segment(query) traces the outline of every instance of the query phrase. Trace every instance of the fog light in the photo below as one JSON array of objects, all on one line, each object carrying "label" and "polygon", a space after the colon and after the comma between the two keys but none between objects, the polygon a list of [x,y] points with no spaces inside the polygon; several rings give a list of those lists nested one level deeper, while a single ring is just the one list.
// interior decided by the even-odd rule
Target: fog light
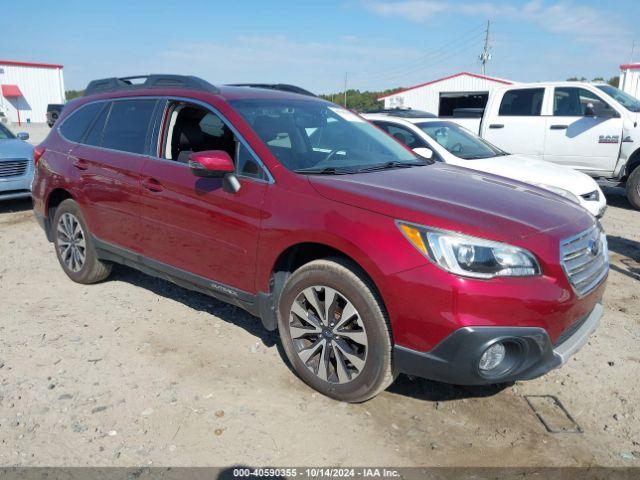
[{"label": "fog light", "polygon": [[506,351],[504,346],[501,342],[497,342],[485,350],[481,357],[479,362],[479,366],[480,370],[487,372],[492,370],[496,368],[504,360]]}]

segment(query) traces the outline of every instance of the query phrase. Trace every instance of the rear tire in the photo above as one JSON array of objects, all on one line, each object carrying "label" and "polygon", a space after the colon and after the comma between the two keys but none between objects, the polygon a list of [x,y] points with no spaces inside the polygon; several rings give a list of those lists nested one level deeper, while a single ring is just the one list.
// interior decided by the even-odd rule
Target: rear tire
[{"label": "rear tire", "polygon": [[349,402],[361,402],[370,399],[388,387],[393,381],[391,329],[382,302],[366,277],[356,265],[339,258],[312,261],[297,270],[286,280],[278,305],[278,327],[284,349],[293,368],[303,381],[321,393],[337,400]]},{"label": "rear tire", "polygon": [[91,284],[107,279],[113,266],[98,259],[91,235],[82,214],[79,206],[73,199],[65,199],[56,209],[51,227],[56,253],[61,266],[69,278],[78,283],[85,284]]},{"label": "rear tire", "polygon": [[629,176],[626,182],[626,189],[627,197],[632,206],[636,209],[640,209],[640,166],[636,166],[635,168]]}]

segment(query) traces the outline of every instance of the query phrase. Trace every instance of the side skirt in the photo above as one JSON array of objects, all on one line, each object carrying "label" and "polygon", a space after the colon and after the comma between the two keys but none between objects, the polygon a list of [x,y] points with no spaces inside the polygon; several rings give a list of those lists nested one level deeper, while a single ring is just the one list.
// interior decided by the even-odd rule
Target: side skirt
[{"label": "side skirt", "polygon": [[181,287],[213,297],[221,301],[240,307],[252,315],[260,317],[265,327],[269,330],[275,330],[275,324],[269,315],[263,315],[271,310],[272,296],[261,292],[257,295],[220,283],[149,258],[131,251],[100,240],[93,236],[92,240],[98,256],[102,260],[129,266],[149,275],[169,281]]}]

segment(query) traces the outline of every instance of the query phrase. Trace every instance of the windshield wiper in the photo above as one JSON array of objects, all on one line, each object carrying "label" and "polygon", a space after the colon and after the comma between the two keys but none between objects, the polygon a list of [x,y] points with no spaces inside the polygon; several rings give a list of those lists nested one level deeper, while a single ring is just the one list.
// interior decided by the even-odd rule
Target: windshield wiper
[{"label": "windshield wiper", "polygon": [[358,173],[389,169],[396,168],[408,168],[418,166],[424,166],[429,164],[426,161],[414,162],[389,161],[384,163],[361,167],[355,171]]},{"label": "windshield wiper", "polygon": [[321,168],[315,168],[297,169],[293,172],[307,174],[330,175],[339,175],[351,173],[355,173],[355,171],[342,168],[332,167],[325,167]]}]

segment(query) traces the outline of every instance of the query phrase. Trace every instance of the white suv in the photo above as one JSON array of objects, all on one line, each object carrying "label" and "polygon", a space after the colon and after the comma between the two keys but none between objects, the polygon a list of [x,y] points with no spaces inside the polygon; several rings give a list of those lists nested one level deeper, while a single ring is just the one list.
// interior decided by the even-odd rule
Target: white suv
[{"label": "white suv", "polygon": [[453,122],[436,118],[401,118],[385,114],[363,114],[364,117],[419,154],[429,158],[433,157],[447,163],[502,176],[538,186],[563,196],[581,205],[596,217],[601,217],[606,209],[606,199],[598,185],[590,176],[567,167],[522,155],[511,155],[482,139],[470,131]]}]

